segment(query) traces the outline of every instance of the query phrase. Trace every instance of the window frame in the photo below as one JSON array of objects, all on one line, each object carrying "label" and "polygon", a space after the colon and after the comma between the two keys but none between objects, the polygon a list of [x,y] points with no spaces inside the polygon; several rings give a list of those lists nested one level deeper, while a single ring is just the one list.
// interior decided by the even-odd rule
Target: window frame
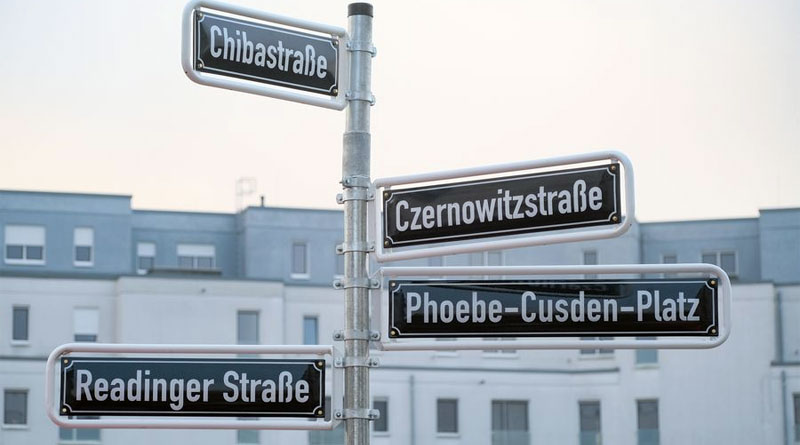
[{"label": "window frame", "polygon": [[[93,267],[95,258],[94,239],[94,228],[87,226],[78,226],[73,229],[73,265],[76,267]],[[78,236],[79,230],[87,230],[90,234],[91,240],[91,244],[78,244],[77,240]],[[89,260],[78,260],[78,247],[89,247]]]},{"label": "window frame", "polygon": [[[31,265],[42,266],[46,265],[47,256],[46,241],[46,227],[42,225],[30,224],[6,224],[4,227],[4,263],[11,265]],[[9,244],[9,229],[17,227],[34,228],[40,229],[42,233],[42,245],[35,244],[17,243]],[[20,246],[22,249],[22,258],[8,258],[8,246]],[[40,247],[42,251],[41,259],[34,259],[28,258],[28,247]]]},{"label": "window frame", "polygon": [[711,263],[719,267],[724,269],[721,262],[721,258],[723,254],[733,254],[734,262],[734,271],[725,271],[730,278],[737,278],[739,275],[739,256],[737,250],[727,249],[722,249],[718,250],[705,250],[701,251],[700,256],[700,263],[706,263],[703,259],[704,256],[709,255],[715,255],[715,262]]},{"label": "window frame", "polygon": [[[581,264],[586,265],[599,265],[599,251],[596,249],[583,249],[582,251]],[[584,274],[584,279],[598,279],[598,274]],[[594,263],[587,263],[587,254],[594,254]]]},{"label": "window frame", "polygon": [[[12,304],[12,319],[10,324],[11,328],[11,344],[16,346],[21,345],[30,345],[30,306],[22,304]],[[15,314],[17,310],[25,310],[25,339],[15,338],[16,319]]]},{"label": "window frame", "polygon": [[[251,309],[238,309],[236,312],[236,344],[241,344],[247,345],[260,344],[261,342],[260,327],[261,329],[260,311]],[[241,329],[240,317],[244,314],[255,314],[256,318],[255,328],[255,335],[256,337],[254,343],[249,343],[245,342],[243,343],[240,337]]]},{"label": "window frame", "polygon": [[[3,409],[2,428],[7,429],[26,429],[30,427],[29,420],[29,405],[28,400],[30,392],[30,388],[14,387],[3,388]],[[8,414],[7,409],[8,407],[9,393],[20,393],[24,394],[24,403],[23,418],[24,422],[20,423],[6,423]]]},{"label": "window frame", "polygon": [[[579,428],[578,427],[579,435],[579,439],[580,443],[584,443],[582,439],[584,433],[595,433],[597,440],[594,442],[598,445],[602,443],[602,404],[600,399],[593,399],[591,400],[578,400]],[[590,429],[584,429],[583,406],[596,405],[598,414],[597,419],[597,424],[598,428],[596,430]]]},{"label": "window frame", "polygon": [[[295,240],[291,242],[290,261],[291,259],[290,268],[290,279],[308,280],[310,277],[310,264],[309,245],[308,241],[300,240]],[[295,272],[294,268],[295,264],[295,247],[300,245],[302,245],[304,249],[304,272]]]},{"label": "window frame", "polygon": [[[459,411],[458,406],[459,399],[456,397],[442,397],[436,399],[436,435],[440,437],[460,437],[459,420]],[[441,421],[439,407],[441,402],[452,402],[454,405],[454,431],[443,431],[440,429],[441,425]]]},{"label": "window frame", "polygon": [[[216,270],[217,266],[216,255],[217,251],[215,243],[178,243],[176,246],[177,268],[184,270]],[[190,250],[200,250],[199,248],[210,248],[212,255],[202,255],[195,253],[185,254],[183,255],[180,253],[181,247]],[[211,268],[200,268],[198,263],[200,258],[211,258]],[[191,259],[191,263],[190,267],[185,267],[181,265],[181,258],[187,258]],[[138,259],[137,261],[137,268],[138,266]]]},{"label": "window frame", "polygon": [[[388,413],[389,411],[389,397],[380,396],[378,397],[374,397],[372,403],[372,409],[378,409],[376,405],[378,403],[385,403],[385,409],[380,411],[380,417],[371,423],[371,429],[373,434],[379,436],[386,436],[390,435],[390,429]],[[378,430],[377,427],[380,424],[386,425],[384,430]]]},{"label": "window frame", "polygon": [[[151,270],[155,268],[155,261],[157,254],[157,244],[152,241],[137,241],[136,254],[136,261],[135,263],[137,274],[141,275],[145,275]],[[152,264],[151,268],[147,269],[142,269],[140,266],[140,262],[142,258],[148,258],[152,259]],[[150,250],[148,246],[152,246],[152,255],[143,255],[141,250]],[[144,247],[148,247],[144,249]],[[177,248],[176,251],[177,254]]]},{"label": "window frame", "polygon": [[[320,340],[319,335],[319,315],[307,314],[303,316],[302,327],[302,339],[303,345],[318,345]],[[314,333],[315,337],[314,339],[314,343],[306,343],[306,320],[314,320]]]}]

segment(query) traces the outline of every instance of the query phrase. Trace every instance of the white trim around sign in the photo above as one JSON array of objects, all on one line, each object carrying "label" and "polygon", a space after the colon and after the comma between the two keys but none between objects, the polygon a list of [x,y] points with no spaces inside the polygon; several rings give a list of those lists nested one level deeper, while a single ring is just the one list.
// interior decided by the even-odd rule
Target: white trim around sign
[{"label": "white trim around sign", "polygon": [[[417,278],[455,276],[549,276],[572,275],[580,278],[585,274],[643,274],[688,273],[708,274],[718,279],[718,323],[719,335],[715,337],[702,336],[658,337],[654,340],[642,341],[628,337],[609,340],[582,340],[578,337],[550,337],[517,339],[513,341],[492,343],[491,349],[595,349],[599,348],[618,349],[692,349],[713,348],[725,342],[730,334],[732,291],[729,277],[721,268],[710,264],[694,263],[690,264],[662,264],[535,266],[467,267],[384,267],[380,271],[382,278],[412,277]],[[476,339],[459,339],[452,341],[437,341],[433,339],[393,339],[388,336],[389,311],[380,309],[381,347],[385,350],[431,350],[436,351],[469,350],[488,350],[486,342]],[[382,289],[372,291],[372,307],[381,307],[385,294]],[[591,336],[587,332],[579,336]]]},{"label": "white trim around sign", "polygon": [[[635,213],[634,182],[633,168],[630,160],[623,153],[616,151],[602,151],[592,153],[478,167],[376,179],[373,184],[376,197],[369,208],[374,220],[375,259],[379,262],[385,262],[475,252],[568,242],[584,241],[616,237],[625,233],[632,224]],[[615,225],[582,229],[571,229],[549,233],[537,232],[511,238],[484,241],[462,242],[444,246],[413,248],[384,248],[383,243],[385,232],[383,221],[384,211],[380,197],[385,189],[389,190],[394,186],[503,173],[603,161],[621,162],[623,171],[622,183],[624,208],[618,210],[621,214],[619,223]]]},{"label": "white trim around sign", "polygon": [[143,428],[166,429],[250,429],[301,430],[330,430],[338,426],[339,420],[309,419],[304,418],[296,419],[263,418],[256,420],[248,420],[201,417],[179,418],[139,417],[102,417],[98,419],[71,419],[59,416],[57,402],[60,398],[60,379],[56,379],[56,362],[66,355],[74,352],[116,354],[184,354],[188,355],[201,354],[283,354],[325,357],[330,365],[332,412],[342,409],[343,381],[343,368],[333,367],[334,357],[341,356],[332,345],[181,345],[70,343],[59,346],[51,353],[46,364],[45,399],[46,413],[54,424],[68,428]]},{"label": "white trim around sign", "polygon": [[[289,17],[230,4],[214,0],[192,0],[183,8],[182,27],[181,62],[185,73],[191,80],[199,84],[233,90],[337,110],[342,110],[347,106],[346,93],[349,87],[349,65],[347,51],[343,50],[348,40],[347,34],[344,28]],[[257,82],[199,72],[195,70],[193,56],[193,15],[202,8],[263,21],[330,35],[337,39],[339,48],[337,66],[337,76],[339,92],[335,97],[325,97],[312,93],[301,93]]]}]

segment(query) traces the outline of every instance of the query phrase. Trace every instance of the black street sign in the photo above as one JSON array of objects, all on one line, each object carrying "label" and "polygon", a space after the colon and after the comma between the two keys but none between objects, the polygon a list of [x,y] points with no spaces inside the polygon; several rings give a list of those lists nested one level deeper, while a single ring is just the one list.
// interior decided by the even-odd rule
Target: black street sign
[{"label": "black street sign", "polygon": [[320,418],[324,417],[325,378],[325,360],[303,359],[198,359],[67,357],[61,358],[61,388],[59,413],[64,416],[83,415],[106,416],[210,416]]},{"label": "black street sign", "polygon": [[718,283],[716,279],[676,279],[642,280],[473,280],[390,281],[389,294],[389,338],[478,337],[549,337],[572,336],[701,336],[714,337],[718,335]]},{"label": "black street sign", "polygon": [[197,71],[243,79],[332,96],[338,95],[338,59],[339,53],[336,39],[301,32],[294,30],[198,11],[195,15],[195,41],[194,66]]},{"label": "black street sign", "polygon": [[555,230],[615,224],[620,221],[620,170],[618,162],[607,165],[447,184],[384,191],[384,246],[388,248]]}]

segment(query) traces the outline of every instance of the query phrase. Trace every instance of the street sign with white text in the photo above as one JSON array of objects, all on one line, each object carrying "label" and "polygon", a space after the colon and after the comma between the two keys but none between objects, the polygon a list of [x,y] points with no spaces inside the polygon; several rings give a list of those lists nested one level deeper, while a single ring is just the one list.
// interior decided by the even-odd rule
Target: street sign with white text
[{"label": "street sign with white text", "polygon": [[605,165],[475,181],[384,191],[384,233],[383,246],[389,248],[554,230],[618,224],[621,218],[619,162]]},{"label": "street sign with white text", "polygon": [[232,359],[164,358],[70,357],[61,360],[61,389],[59,415],[66,416],[202,416],[320,418],[324,417],[325,377],[325,361],[321,359]]},{"label": "street sign with white text", "polygon": [[594,280],[464,280],[390,281],[389,298],[389,338],[480,337],[553,337],[578,336],[717,336],[719,328],[717,279],[668,279],[646,280],[632,279]]},{"label": "street sign with white text", "polygon": [[295,89],[334,96],[338,93],[337,68],[339,58],[338,41],[330,37],[324,37],[250,21],[205,12],[195,14],[195,65],[197,70],[209,73],[240,78]]}]

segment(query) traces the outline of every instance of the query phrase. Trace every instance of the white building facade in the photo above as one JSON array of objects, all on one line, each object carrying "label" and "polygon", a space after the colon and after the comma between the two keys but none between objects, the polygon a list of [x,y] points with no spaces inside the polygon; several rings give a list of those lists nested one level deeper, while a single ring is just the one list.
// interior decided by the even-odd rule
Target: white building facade
[{"label": "white building facade", "polygon": [[[486,351],[432,352],[371,351],[382,363],[371,371],[371,395],[383,418],[373,423],[373,444],[387,444],[623,444],[793,444],[800,440],[800,309],[800,209],[761,210],[759,218],[638,224],[618,239],[402,262],[402,265],[505,265],[714,262],[733,277],[732,334],[721,347],[709,350],[615,350],[493,351],[489,340]],[[118,429],[76,430],[59,428],[46,417],[44,407],[45,360],[52,349],[67,342],[218,344],[331,344],[333,331],[343,327],[343,293],[330,285],[344,268],[334,246],[342,241],[342,213],[337,211],[252,207],[234,215],[131,210],[129,196],[93,195],[0,191],[0,220],[4,257],[0,265],[0,405],[3,409],[0,444],[133,444],[342,443],[342,432]]]}]

